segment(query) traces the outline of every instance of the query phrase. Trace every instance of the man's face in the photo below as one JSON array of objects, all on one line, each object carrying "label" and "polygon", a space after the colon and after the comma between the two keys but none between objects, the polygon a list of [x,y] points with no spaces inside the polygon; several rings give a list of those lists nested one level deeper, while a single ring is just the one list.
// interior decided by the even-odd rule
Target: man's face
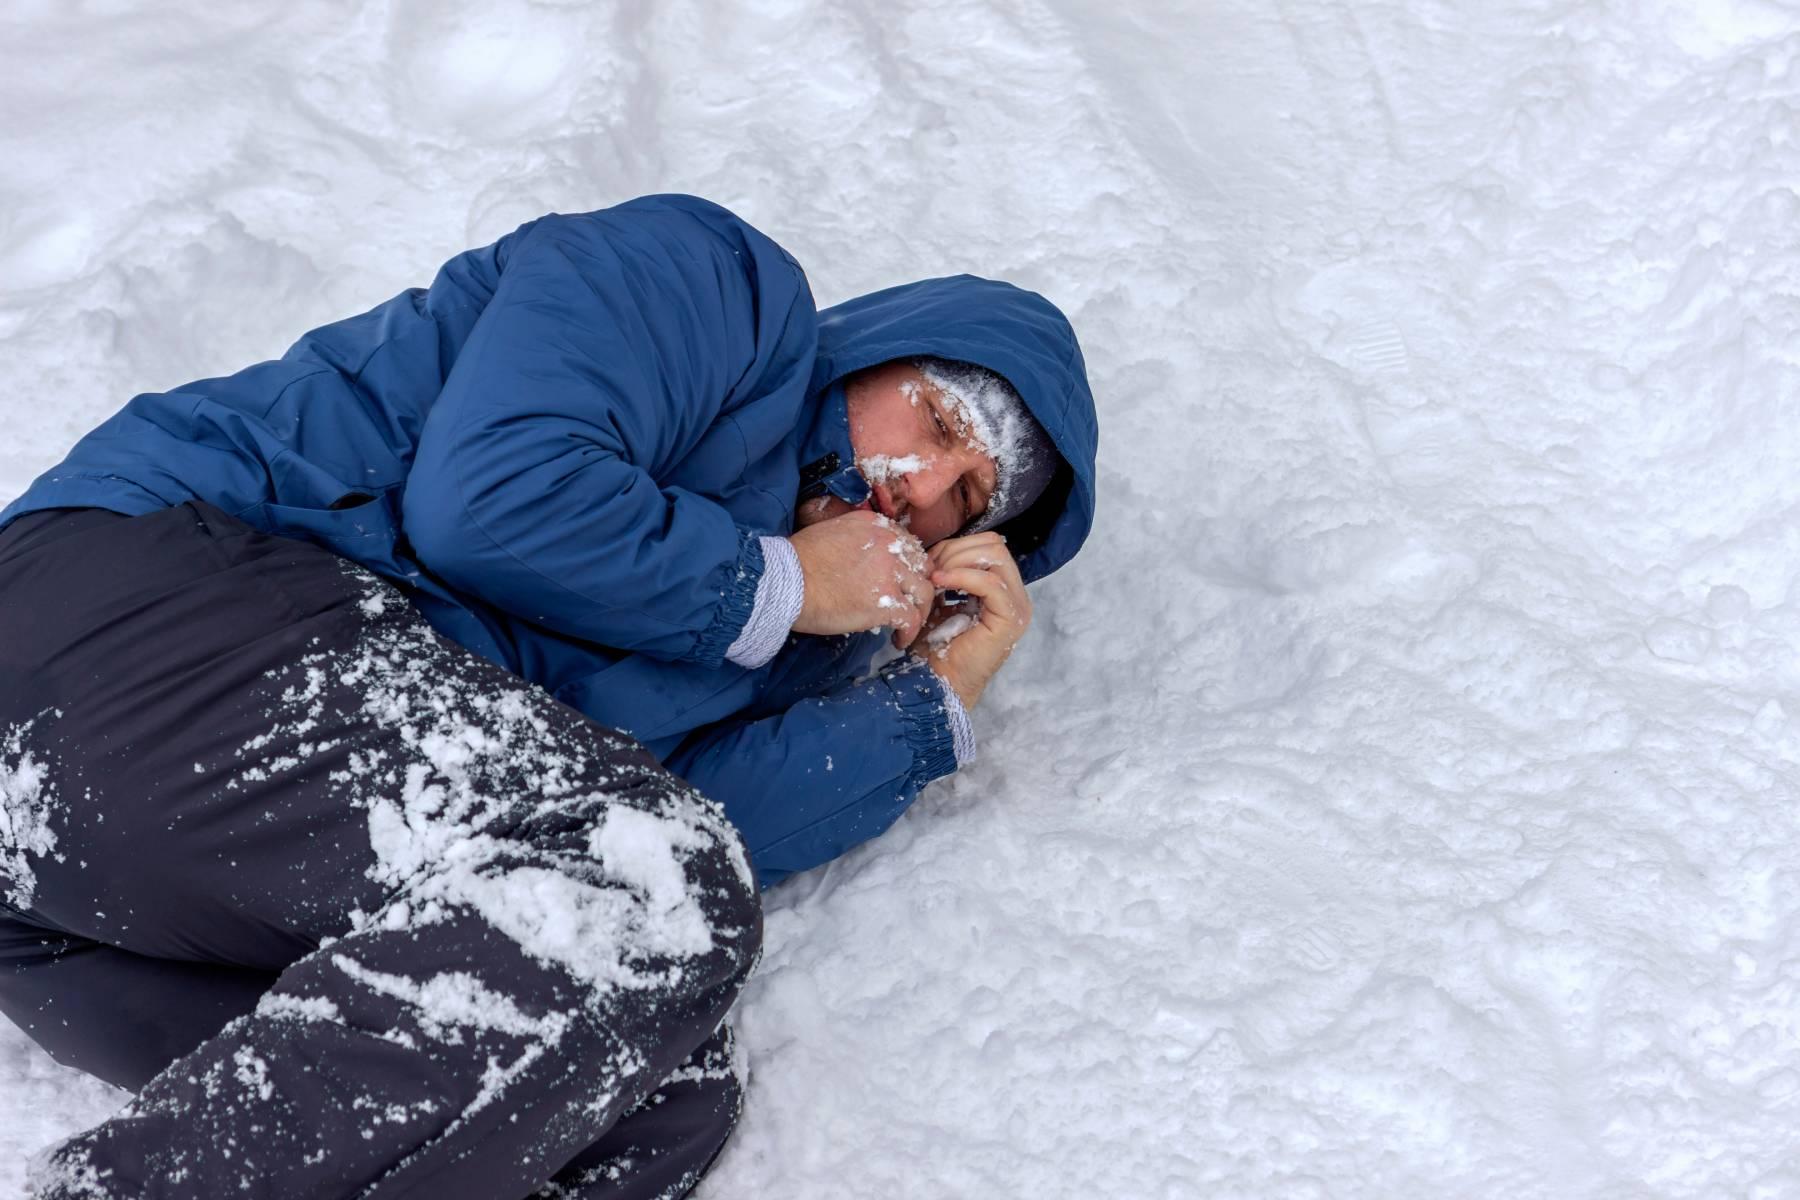
[{"label": "man's face", "polygon": [[[997,481],[996,463],[975,437],[955,405],[913,365],[903,361],[884,364],[857,373],[846,381],[850,438],[858,467],[870,482],[873,495],[866,506],[898,522],[928,546],[955,533],[986,508]],[[832,496],[804,504],[798,518],[802,527],[854,508]]]}]

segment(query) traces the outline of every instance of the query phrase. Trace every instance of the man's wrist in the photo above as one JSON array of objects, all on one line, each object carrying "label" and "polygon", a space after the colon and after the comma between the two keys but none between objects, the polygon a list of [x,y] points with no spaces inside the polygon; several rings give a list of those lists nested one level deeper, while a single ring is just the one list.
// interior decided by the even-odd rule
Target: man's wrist
[{"label": "man's wrist", "polygon": [[[955,773],[964,764],[958,759],[953,706],[942,680],[918,655],[907,653],[884,664],[875,676],[885,685],[893,701],[892,709],[914,761],[905,783],[910,794],[932,781]],[[972,727],[963,729],[972,748]]]},{"label": "man's wrist", "polygon": [[958,769],[966,767],[976,760],[977,745],[971,717],[961,697],[948,680],[934,672],[934,676],[943,693],[945,715],[951,732]]},{"label": "man's wrist", "polygon": [[785,537],[761,536],[759,541],[764,561],[764,572],[757,585],[753,610],[743,629],[727,651],[726,658],[740,667],[754,669],[763,666],[779,651],[798,618],[804,603],[804,574],[792,544]]}]

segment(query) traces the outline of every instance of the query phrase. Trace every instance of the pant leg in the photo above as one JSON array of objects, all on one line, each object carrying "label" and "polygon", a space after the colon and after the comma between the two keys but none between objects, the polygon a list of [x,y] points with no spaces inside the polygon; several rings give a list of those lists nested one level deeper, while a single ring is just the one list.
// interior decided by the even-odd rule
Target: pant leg
[{"label": "pant leg", "polygon": [[[271,973],[206,963],[175,963],[51,932],[0,913],[0,1010],[58,1062],[133,1092],[236,1018],[250,1014],[277,978]],[[742,1103],[729,1027],[722,1027],[653,1091],[535,1192],[532,1200],[675,1200],[691,1191],[731,1137]]]},{"label": "pant leg", "polygon": [[[658,767],[647,752],[432,634],[397,593],[317,549],[259,535],[206,506],[187,506],[81,533],[0,561],[0,702],[0,776],[8,780],[9,843],[0,848],[5,899],[35,923],[148,957],[283,969],[259,1004],[153,1078],[118,1117],[61,1145],[36,1177],[42,1196],[522,1196],[610,1128],[717,1027],[753,957],[761,922],[742,846],[719,811]],[[32,600],[47,586],[60,607]]]},{"label": "pant leg", "polygon": [[678,1200],[689,1193],[721,1153],[741,1111],[742,1093],[733,1060],[732,1033],[723,1027],[662,1084],[622,1118],[601,1139],[562,1168],[531,1200]]},{"label": "pant leg", "polygon": [[[133,1092],[237,1018],[251,1014],[278,976],[257,970],[155,959],[46,930],[0,912],[0,1010],[59,1062]],[[720,1028],[648,1096],[533,1194],[533,1200],[674,1200],[687,1194],[722,1150],[742,1106],[728,1026]]]},{"label": "pant leg", "polygon": [[174,1061],[217,1033],[232,1019],[251,1012],[277,979],[272,972],[207,963],[188,963],[148,957],[26,923],[0,913],[0,1012],[58,1062],[134,1092]]}]

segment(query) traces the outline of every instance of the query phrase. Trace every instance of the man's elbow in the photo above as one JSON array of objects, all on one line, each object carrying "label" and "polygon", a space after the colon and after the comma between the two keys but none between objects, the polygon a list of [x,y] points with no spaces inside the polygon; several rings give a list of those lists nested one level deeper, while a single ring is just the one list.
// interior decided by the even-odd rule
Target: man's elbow
[{"label": "man's elbow", "polygon": [[401,508],[402,530],[413,553],[420,563],[454,586],[471,591],[480,572],[479,553],[489,541],[475,525],[464,507],[455,497],[418,480],[416,474],[403,493]]}]

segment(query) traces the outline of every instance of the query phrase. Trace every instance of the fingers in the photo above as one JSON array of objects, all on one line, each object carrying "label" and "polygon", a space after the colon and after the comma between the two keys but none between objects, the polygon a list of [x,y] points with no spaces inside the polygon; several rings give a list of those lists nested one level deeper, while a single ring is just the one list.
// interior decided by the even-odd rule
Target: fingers
[{"label": "fingers", "polygon": [[924,637],[930,623],[928,618],[924,619],[909,619],[908,624],[895,626],[892,639],[895,648],[905,650]]},{"label": "fingers", "polygon": [[922,543],[905,528],[868,509],[854,509],[799,529],[790,539],[800,557],[807,588],[801,616],[794,625],[797,632],[826,634],[889,627],[908,644],[923,628],[935,599],[929,576],[931,561]]},{"label": "fingers", "polygon": [[908,608],[904,617],[889,618],[894,631],[892,640],[897,648],[905,648],[915,640],[922,628],[923,622],[916,608]]},{"label": "fingers", "polygon": [[893,626],[895,645],[902,648],[908,645],[918,636],[929,617],[933,604],[934,592],[927,578],[921,574],[895,572],[895,591],[883,599],[892,602],[882,605],[887,612],[886,624]]},{"label": "fingers", "polygon": [[933,560],[932,566],[939,570],[961,567],[993,568],[1002,566],[1012,559],[1003,543],[983,543],[965,544],[943,553]]},{"label": "fingers", "polygon": [[988,557],[1005,556],[1005,538],[997,532],[990,531],[965,537],[946,539],[935,544],[928,551],[932,565],[938,567],[962,564],[964,558],[984,553]]},{"label": "fingers", "polygon": [[886,548],[896,560],[910,570],[923,574],[929,570],[930,560],[928,553],[921,542],[907,531],[897,526],[890,527],[892,537]]},{"label": "fingers", "polygon": [[902,528],[889,522],[883,527],[893,530],[894,536],[888,548],[894,559],[895,600],[906,606],[901,621],[895,628],[895,645],[902,647],[909,645],[919,634],[928,618],[935,599],[935,592],[929,578],[931,563],[926,549],[918,539]]},{"label": "fingers", "polygon": [[964,567],[935,572],[931,581],[940,588],[952,588],[966,592],[982,600],[984,622],[990,614],[1010,623],[1021,623],[1023,588],[1010,585],[1006,579],[995,572],[975,567]]},{"label": "fingers", "polygon": [[896,638],[906,637],[908,643],[915,636],[923,621],[918,604],[910,598],[903,596],[888,595],[881,597],[879,625],[891,628]]},{"label": "fingers", "polygon": [[[934,584],[936,574],[947,570],[977,568],[988,571],[1001,579],[1020,596],[1025,596],[1025,589],[1018,563],[1006,549],[1003,538],[993,542],[979,542],[973,538],[960,540],[964,544],[942,555],[942,560],[934,563]],[[1024,606],[1029,607],[1028,598]]]}]

